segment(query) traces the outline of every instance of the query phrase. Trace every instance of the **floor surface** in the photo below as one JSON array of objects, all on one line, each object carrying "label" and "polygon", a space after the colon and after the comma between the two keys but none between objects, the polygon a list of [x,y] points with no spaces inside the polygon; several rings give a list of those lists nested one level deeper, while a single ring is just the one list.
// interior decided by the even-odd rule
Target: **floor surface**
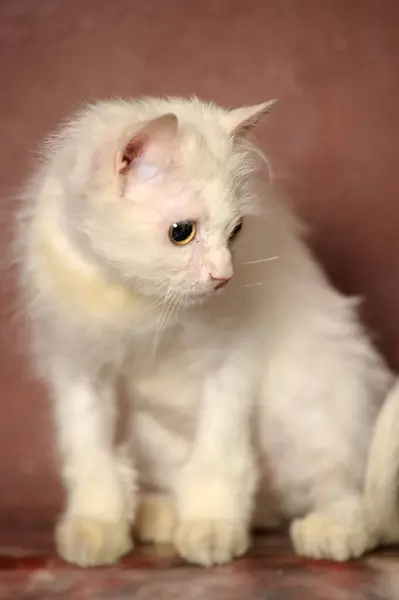
[{"label": "floor surface", "polygon": [[50,530],[45,527],[19,529],[14,526],[7,525],[0,529],[2,541],[0,549],[0,600],[10,599],[15,600],[128,600],[237,600],[399,600],[399,561],[393,551],[383,551],[367,556],[363,560],[342,564],[302,559],[294,556],[288,541],[283,535],[273,534],[256,537],[250,554],[224,567],[205,569],[188,565],[178,558],[170,547],[140,547],[116,567],[85,570],[69,566],[54,555]]}]

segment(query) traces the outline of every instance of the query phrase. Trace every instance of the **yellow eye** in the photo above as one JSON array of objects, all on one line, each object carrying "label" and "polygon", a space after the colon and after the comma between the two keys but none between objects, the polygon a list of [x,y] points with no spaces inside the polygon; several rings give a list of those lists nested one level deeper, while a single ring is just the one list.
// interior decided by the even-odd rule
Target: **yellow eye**
[{"label": "yellow eye", "polygon": [[195,221],[191,220],[187,220],[183,221],[180,221],[172,224],[169,230],[169,237],[172,242],[177,245],[185,245],[192,241],[195,236],[196,232],[196,225]]}]

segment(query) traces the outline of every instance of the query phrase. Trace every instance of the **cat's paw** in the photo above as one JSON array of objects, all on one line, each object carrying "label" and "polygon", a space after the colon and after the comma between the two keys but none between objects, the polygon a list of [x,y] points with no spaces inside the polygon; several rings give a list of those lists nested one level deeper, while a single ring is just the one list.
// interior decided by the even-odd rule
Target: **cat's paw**
[{"label": "cat's paw", "polygon": [[200,520],[196,521],[189,521],[183,522],[178,526],[175,538],[175,545],[180,555],[189,562],[208,567],[214,565],[225,564],[246,553],[249,547],[250,541],[248,527],[243,523],[239,521],[227,520]]},{"label": "cat's paw", "polygon": [[144,494],[140,499],[135,521],[135,531],[137,539],[145,543],[162,544],[172,543],[176,524],[176,518],[175,509],[172,497],[166,494]]},{"label": "cat's paw", "polygon": [[132,549],[133,545],[130,534],[130,524],[122,519],[120,521],[110,522],[83,516],[69,516],[63,518],[58,525],[56,531],[56,543],[58,554],[66,561],[82,567],[90,567],[113,564]]},{"label": "cat's paw", "polygon": [[350,523],[337,520],[327,513],[312,513],[305,517],[296,520],[291,524],[290,535],[295,551],[298,555],[316,559],[324,559],[342,562],[352,559],[358,558],[370,548],[370,539],[360,521]]}]

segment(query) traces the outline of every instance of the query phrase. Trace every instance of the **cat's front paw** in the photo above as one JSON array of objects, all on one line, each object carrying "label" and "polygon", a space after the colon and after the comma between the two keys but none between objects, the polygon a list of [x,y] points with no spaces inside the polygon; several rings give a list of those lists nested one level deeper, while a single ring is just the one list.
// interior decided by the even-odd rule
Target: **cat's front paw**
[{"label": "cat's front paw", "polygon": [[56,544],[59,555],[68,562],[84,567],[90,567],[113,564],[130,551],[133,546],[131,538],[129,521],[123,520],[113,522],[105,521],[91,517],[79,516],[64,516],[58,525],[56,531]]},{"label": "cat's front paw", "polygon": [[195,521],[184,521],[178,526],[175,539],[175,545],[180,555],[189,562],[208,567],[213,565],[226,564],[235,558],[243,555],[248,549],[250,542],[249,532],[247,525],[239,521],[229,520],[199,520]]},{"label": "cat's front paw", "polygon": [[369,537],[360,521],[356,523],[340,522],[327,513],[312,513],[302,518],[298,519],[293,522],[290,529],[290,535],[295,551],[298,555],[316,559],[326,559],[341,562],[357,558],[369,550],[371,545]]}]

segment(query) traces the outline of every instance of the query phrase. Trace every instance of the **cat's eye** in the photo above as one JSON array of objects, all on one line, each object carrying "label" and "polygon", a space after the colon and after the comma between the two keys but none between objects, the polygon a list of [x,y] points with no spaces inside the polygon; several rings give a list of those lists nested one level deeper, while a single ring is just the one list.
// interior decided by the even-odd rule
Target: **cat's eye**
[{"label": "cat's eye", "polygon": [[243,225],[243,221],[241,219],[236,225],[230,235],[229,240],[230,241],[232,241],[237,237],[241,230]]},{"label": "cat's eye", "polygon": [[192,241],[195,236],[196,232],[196,222],[192,220],[186,220],[184,221],[180,221],[172,224],[169,230],[169,237],[172,242],[177,245],[185,245]]}]

